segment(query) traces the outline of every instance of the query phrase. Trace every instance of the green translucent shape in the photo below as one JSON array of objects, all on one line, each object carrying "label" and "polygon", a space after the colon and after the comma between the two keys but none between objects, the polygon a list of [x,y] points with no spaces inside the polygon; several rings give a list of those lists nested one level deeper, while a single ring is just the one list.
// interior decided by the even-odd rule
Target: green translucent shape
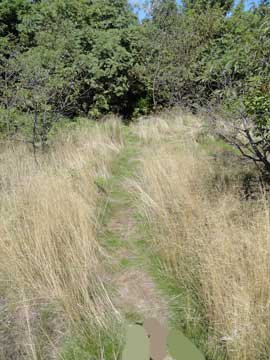
[{"label": "green translucent shape", "polygon": [[202,354],[189,339],[186,338],[180,331],[176,330],[171,330],[167,339],[167,343],[169,351],[170,356],[175,360],[205,360],[204,356]]},{"label": "green translucent shape", "polygon": [[146,333],[145,329],[142,326],[138,325],[133,325],[128,328],[127,333],[126,343],[122,356],[122,360],[149,360],[150,358],[150,351],[149,340]]}]

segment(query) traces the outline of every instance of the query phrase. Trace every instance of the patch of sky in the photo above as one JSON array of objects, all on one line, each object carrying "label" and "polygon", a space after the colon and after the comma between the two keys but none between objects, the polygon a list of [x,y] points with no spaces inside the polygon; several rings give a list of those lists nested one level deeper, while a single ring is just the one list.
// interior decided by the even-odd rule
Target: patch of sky
[{"label": "patch of sky", "polygon": [[[147,10],[149,7],[149,0],[129,0],[129,2],[132,6],[140,21],[141,21],[147,17]],[[245,3],[245,7],[247,10],[253,6],[258,4],[261,1],[259,0],[246,0]],[[181,3],[181,0],[177,0],[177,2],[180,6]],[[238,1],[240,0],[236,1],[236,4],[240,2]]]}]

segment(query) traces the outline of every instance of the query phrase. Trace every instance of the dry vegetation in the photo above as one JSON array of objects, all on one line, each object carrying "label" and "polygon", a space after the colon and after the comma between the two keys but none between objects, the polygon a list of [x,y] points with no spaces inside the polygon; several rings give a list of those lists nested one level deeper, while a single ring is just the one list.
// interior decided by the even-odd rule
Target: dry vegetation
[{"label": "dry vegetation", "polygon": [[[53,140],[49,153],[38,156],[38,166],[26,145],[2,146],[0,158],[0,328],[0,359],[61,359],[62,340],[76,328],[90,337],[103,331],[109,333],[118,314],[110,300],[104,280],[105,253],[98,241],[100,198],[99,178],[107,180],[110,176],[110,167],[117,154],[124,148],[122,125],[116,118],[97,125],[83,126],[62,132]],[[179,299],[183,296],[182,289],[196,301],[196,312],[192,305],[184,307],[186,321],[193,324],[195,328],[205,324],[206,346],[211,359],[221,359],[219,350],[225,350],[229,360],[268,359],[270,328],[269,314],[270,308],[270,209],[266,195],[262,193],[255,198],[243,200],[241,196],[241,182],[230,161],[221,162],[210,157],[206,142],[201,146],[202,124],[197,118],[175,111],[167,115],[141,120],[131,126],[131,131],[138,137],[141,152],[140,161],[140,172],[135,180],[130,180],[133,191],[138,200],[139,209],[150,233],[148,245],[161,259],[163,271],[179,283]],[[101,343],[99,359],[112,359],[117,357],[103,351]],[[233,175],[233,180],[228,178],[228,174]]]},{"label": "dry vegetation", "polygon": [[[222,186],[223,176],[216,177],[216,164],[201,147],[196,140],[200,127],[198,120],[190,116],[173,114],[174,116],[145,120],[134,126],[134,131],[139,135],[144,150],[141,159],[141,173],[133,185],[134,192],[139,199],[139,209],[148,222],[151,233],[149,243],[160,256],[167,271],[196,298],[201,307],[201,313],[207,324],[210,331],[207,340],[208,348],[214,349],[225,348],[230,360],[246,360],[268,358],[270,330],[270,223],[269,204],[265,196],[261,194],[256,200],[241,200],[239,194],[240,184],[234,181],[230,185]],[[196,326],[200,319],[195,316],[192,309],[186,308],[186,318]],[[231,172],[229,164],[223,171]]]},{"label": "dry vegetation", "polygon": [[0,157],[0,289],[0,359],[38,359],[57,358],[61,339],[73,325],[78,325],[81,331],[90,332],[95,326],[95,332],[109,326],[114,309],[102,282],[103,264],[103,254],[97,241],[99,189],[94,183],[97,178],[108,176],[111,161],[122,148],[123,143],[120,120],[113,119],[101,125],[86,125],[76,129],[65,131],[54,140],[50,152],[38,158],[38,166],[26,145],[2,146]]}]

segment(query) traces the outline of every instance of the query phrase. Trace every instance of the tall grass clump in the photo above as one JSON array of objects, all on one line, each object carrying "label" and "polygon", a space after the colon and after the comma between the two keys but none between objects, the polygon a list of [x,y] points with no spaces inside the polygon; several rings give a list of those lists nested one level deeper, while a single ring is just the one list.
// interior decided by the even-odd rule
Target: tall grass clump
[{"label": "tall grass clump", "polygon": [[[53,140],[50,151],[38,157],[38,165],[34,160],[30,151],[25,145],[3,147],[0,157],[0,281],[0,336],[1,358],[35,359],[55,358],[58,353],[59,339],[71,328],[76,328],[85,335],[91,335],[92,329],[97,334],[108,327],[114,311],[103,282],[104,260],[100,246],[97,241],[99,192],[95,184],[95,178],[108,176],[111,162],[123,145],[120,139],[121,124],[115,118],[111,124],[84,126],[68,131],[64,131]],[[53,321],[55,329],[48,329]]]},{"label": "tall grass clump", "polygon": [[[241,200],[237,184],[222,187],[215,173],[215,164],[191,137],[187,137],[187,129],[182,121],[183,132],[177,125],[173,141],[159,142],[160,136],[152,140],[152,146],[145,149],[141,158],[141,171],[140,176],[133,186],[136,193],[140,200],[140,211],[147,220],[151,234],[149,243],[164,265],[163,270],[171,275],[184,290],[190,293],[200,307],[201,318],[193,317],[192,309],[186,309],[186,317],[197,326],[199,321],[203,320],[207,328],[206,338],[207,346],[212,352],[209,358],[216,358],[213,354],[220,350],[225,353],[225,357],[231,360],[267,359],[269,355],[270,321],[270,212],[269,203],[265,195],[261,194],[256,200]],[[143,135],[142,144],[147,136],[149,125],[139,124],[138,133]],[[218,180],[213,184],[213,177]]]},{"label": "tall grass clump", "polygon": [[165,141],[166,142],[176,140],[175,134],[182,133],[184,139],[184,132],[188,136],[193,138],[197,131],[198,127],[200,127],[200,123],[196,117],[191,114],[183,112],[180,108],[174,108],[169,111],[139,119],[133,128],[133,129],[136,134],[140,139],[142,143],[147,145],[151,144],[155,144],[159,142]]}]

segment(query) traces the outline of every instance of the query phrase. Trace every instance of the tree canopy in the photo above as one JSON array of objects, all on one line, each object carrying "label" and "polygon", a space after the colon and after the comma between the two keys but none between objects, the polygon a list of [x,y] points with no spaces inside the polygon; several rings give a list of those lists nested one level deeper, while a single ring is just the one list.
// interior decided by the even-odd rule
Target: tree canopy
[{"label": "tree canopy", "polygon": [[233,112],[236,108],[242,107],[247,115],[254,118],[259,130],[265,129],[269,124],[270,34],[270,7],[268,1],[263,1],[246,11],[243,1],[236,5],[230,0],[207,1],[203,0],[185,0],[180,7],[175,0],[150,0],[150,16],[142,22],[138,20],[129,3],[125,0],[42,0],[38,1],[18,0],[1,0],[0,6],[0,128],[2,133],[11,135],[23,129],[32,129],[35,117],[37,138],[48,131],[54,122],[63,115],[71,119],[80,115],[98,118],[109,113],[116,113],[128,118],[164,107],[180,104],[192,108],[219,105]]}]

